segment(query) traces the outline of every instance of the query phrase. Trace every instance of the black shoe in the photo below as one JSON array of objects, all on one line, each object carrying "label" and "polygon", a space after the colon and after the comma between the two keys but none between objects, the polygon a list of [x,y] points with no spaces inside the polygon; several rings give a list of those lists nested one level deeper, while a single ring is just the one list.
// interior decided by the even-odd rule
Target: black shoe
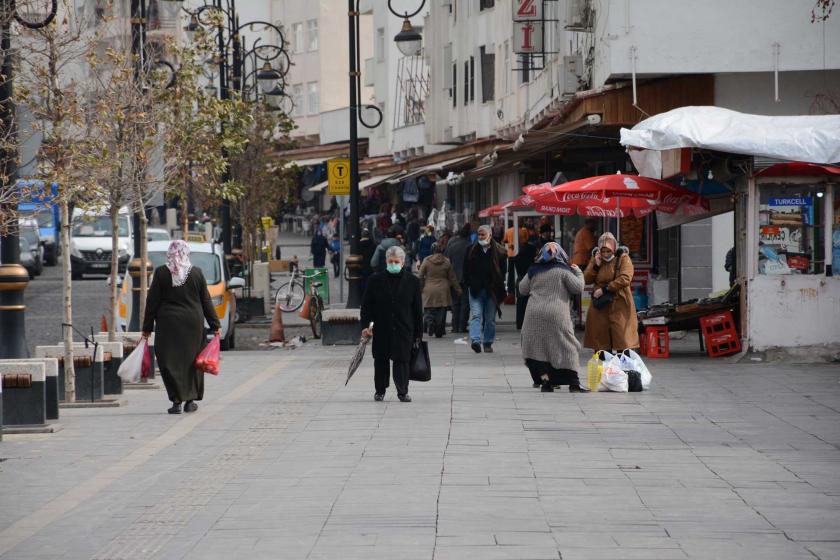
[{"label": "black shoe", "polygon": [[554,389],[550,383],[551,382],[547,380],[542,382],[541,387],[541,392],[545,393],[550,392],[554,392]]},{"label": "black shoe", "polygon": [[493,353],[493,349],[491,344],[484,344],[483,347],[483,351],[486,353]]},{"label": "black shoe", "polygon": [[374,398],[375,401],[380,402],[378,401],[383,401],[385,394],[383,393],[375,393]]},{"label": "black shoe", "polygon": [[476,353],[481,353],[482,349],[481,350],[481,345],[478,341],[474,341],[471,345],[472,350]]},{"label": "black shoe", "polygon": [[412,402],[412,401],[411,397],[407,394],[403,395],[398,395],[399,400],[402,402]]},{"label": "black shoe", "polygon": [[569,388],[569,392],[572,393],[589,393],[591,389],[581,387],[580,385],[570,385]]},{"label": "black shoe", "polygon": [[181,403],[173,403],[172,407],[168,409],[167,413],[172,414],[181,414],[182,412],[181,407]]},{"label": "black shoe", "polygon": [[191,400],[192,401],[186,401],[186,402],[184,406],[184,412],[189,413],[196,411],[198,408],[198,404]]}]

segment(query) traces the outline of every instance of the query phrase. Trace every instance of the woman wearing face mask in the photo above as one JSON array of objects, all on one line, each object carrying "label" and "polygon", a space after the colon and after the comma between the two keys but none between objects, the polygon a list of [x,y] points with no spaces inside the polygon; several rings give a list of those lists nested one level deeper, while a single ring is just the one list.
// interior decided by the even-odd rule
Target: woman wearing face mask
[{"label": "woman wearing face mask", "polygon": [[592,302],[587,313],[584,346],[596,350],[620,351],[629,348],[637,348],[639,344],[636,309],[632,295],[631,285],[634,269],[630,256],[624,248],[619,249],[616,239],[612,233],[608,232],[600,236],[597,248],[584,273],[585,283],[594,285]]},{"label": "woman wearing face mask", "polygon": [[526,276],[520,281],[519,292],[529,298],[521,334],[522,354],[535,386],[541,386],[543,392],[553,392],[553,387],[559,385],[569,385],[569,392],[588,392],[581,388],[577,372],[580,355],[580,345],[575,335],[570,312],[571,300],[584,289],[583,272],[575,265],[570,265],[567,255],[557,242],[548,242],[541,249],[539,255],[528,270]]},{"label": "woman wearing face mask", "polygon": [[406,255],[402,247],[392,246],[386,250],[386,271],[375,273],[368,281],[361,308],[361,325],[368,325],[373,322],[373,329],[365,328],[362,334],[367,337],[373,336],[372,347],[375,373],[375,401],[383,401],[393,367],[394,382],[400,402],[412,402],[408,394],[409,374],[409,364],[412,346],[422,338],[422,300],[419,280],[405,267]]}]

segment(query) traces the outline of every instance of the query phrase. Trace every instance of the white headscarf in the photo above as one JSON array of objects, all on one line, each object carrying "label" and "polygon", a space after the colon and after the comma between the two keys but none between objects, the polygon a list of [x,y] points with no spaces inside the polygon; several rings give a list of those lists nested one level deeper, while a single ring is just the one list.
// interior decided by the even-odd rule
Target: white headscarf
[{"label": "white headscarf", "polygon": [[178,287],[184,284],[192,267],[192,265],[189,257],[190,253],[189,245],[184,240],[173,240],[170,244],[167,253],[167,267],[171,273],[173,286]]}]

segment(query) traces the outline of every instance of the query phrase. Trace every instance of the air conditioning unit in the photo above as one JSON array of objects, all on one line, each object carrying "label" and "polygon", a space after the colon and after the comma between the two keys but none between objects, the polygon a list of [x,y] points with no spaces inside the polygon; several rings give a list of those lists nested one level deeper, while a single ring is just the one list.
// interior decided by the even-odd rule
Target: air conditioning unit
[{"label": "air conditioning unit", "polygon": [[576,31],[591,31],[594,23],[594,11],[591,6],[591,0],[569,0],[565,29]]}]

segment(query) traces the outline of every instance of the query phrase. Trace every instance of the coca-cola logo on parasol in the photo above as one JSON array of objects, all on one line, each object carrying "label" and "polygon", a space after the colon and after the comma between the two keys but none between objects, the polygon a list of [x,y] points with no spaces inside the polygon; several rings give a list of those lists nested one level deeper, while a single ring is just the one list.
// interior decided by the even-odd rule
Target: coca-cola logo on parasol
[{"label": "coca-cola logo on parasol", "polygon": [[618,217],[622,218],[626,216],[623,211],[618,211],[615,209],[607,209],[600,206],[585,206],[584,209],[585,215],[588,217],[601,217],[614,218]]}]

